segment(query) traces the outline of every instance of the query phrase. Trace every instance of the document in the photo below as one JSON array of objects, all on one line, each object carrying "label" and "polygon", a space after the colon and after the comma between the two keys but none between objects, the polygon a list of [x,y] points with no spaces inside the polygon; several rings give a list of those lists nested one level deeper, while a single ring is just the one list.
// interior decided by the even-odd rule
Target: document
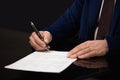
[{"label": "document", "polygon": [[5,68],[10,69],[21,70],[26,71],[41,72],[57,73],[59,73],[66,69],[67,67],[73,63],[76,59],[67,58],[66,56],[68,52],[66,51],[54,51],[50,50],[52,51],[39,52],[35,51],[36,52],[30,53],[30,54],[15,62],[11,64],[5,66]]}]

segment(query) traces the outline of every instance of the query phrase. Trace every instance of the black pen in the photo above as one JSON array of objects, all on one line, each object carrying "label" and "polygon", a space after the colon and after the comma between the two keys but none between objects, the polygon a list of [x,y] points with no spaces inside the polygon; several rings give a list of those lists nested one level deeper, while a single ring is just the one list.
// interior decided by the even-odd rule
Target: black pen
[{"label": "black pen", "polygon": [[[31,22],[31,25],[35,32],[42,41],[44,41],[44,39],[41,35],[40,33],[35,26],[33,22]],[[47,44],[46,45],[46,50],[49,51],[49,48]]]}]

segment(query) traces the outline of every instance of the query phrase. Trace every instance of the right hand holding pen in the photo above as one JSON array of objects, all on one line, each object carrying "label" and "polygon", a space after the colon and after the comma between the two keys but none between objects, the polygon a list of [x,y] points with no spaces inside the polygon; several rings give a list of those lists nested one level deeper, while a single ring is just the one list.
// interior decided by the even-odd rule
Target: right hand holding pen
[{"label": "right hand holding pen", "polygon": [[[30,40],[29,41],[31,45],[35,50],[40,51],[45,51],[46,49],[45,48],[47,44],[49,44],[52,39],[52,38],[51,34],[47,31],[39,31],[44,40],[44,41],[39,38],[35,32],[32,33],[29,38]],[[49,46],[49,48],[50,48],[50,47]]]}]

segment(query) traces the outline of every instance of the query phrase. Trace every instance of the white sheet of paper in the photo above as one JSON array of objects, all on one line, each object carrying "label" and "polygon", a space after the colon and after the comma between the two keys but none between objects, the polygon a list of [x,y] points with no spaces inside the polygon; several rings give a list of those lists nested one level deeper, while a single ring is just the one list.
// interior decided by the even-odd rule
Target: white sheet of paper
[{"label": "white sheet of paper", "polygon": [[55,73],[59,73],[65,69],[77,59],[71,59],[66,57],[66,54],[69,52],[59,51],[54,51],[38,52],[36,51],[32,53],[17,61],[9,65],[5,66],[5,68],[19,70],[29,71],[40,72],[48,72]]}]

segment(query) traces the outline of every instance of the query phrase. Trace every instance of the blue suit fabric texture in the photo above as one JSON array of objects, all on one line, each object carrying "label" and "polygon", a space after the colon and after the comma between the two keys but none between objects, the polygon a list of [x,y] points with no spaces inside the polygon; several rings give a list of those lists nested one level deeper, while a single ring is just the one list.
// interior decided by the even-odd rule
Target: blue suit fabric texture
[{"label": "blue suit fabric texture", "polygon": [[[94,39],[94,35],[96,28],[98,24],[98,19],[101,6],[102,2],[102,0],[75,0],[71,6],[66,10],[64,14],[57,19],[54,23],[49,26],[45,28],[45,30],[50,32],[51,33],[53,38],[51,43],[49,44],[52,46],[57,48],[56,45],[61,45],[61,47],[58,47],[58,50],[69,50],[73,48],[77,45],[88,40],[92,40]],[[116,4],[114,10],[112,18],[112,23],[111,21],[110,27],[109,34],[105,36],[105,38],[107,41],[107,42],[109,49],[109,54],[116,53],[120,52],[120,0],[116,0]]]}]

